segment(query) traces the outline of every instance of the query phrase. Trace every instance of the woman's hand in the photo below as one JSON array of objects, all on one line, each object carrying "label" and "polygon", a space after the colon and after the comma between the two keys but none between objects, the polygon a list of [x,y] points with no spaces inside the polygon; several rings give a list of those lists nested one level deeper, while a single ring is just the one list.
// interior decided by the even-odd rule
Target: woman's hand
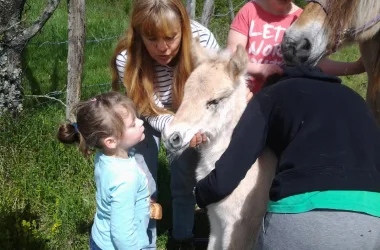
[{"label": "woman's hand", "polygon": [[197,133],[193,136],[193,137],[190,142],[189,147],[193,148],[198,146],[202,143],[207,141],[207,136],[199,132]]}]

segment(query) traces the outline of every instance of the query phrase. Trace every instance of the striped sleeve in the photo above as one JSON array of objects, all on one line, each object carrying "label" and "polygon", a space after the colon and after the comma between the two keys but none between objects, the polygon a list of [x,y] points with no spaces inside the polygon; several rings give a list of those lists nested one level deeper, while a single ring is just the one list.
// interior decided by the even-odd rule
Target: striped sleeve
[{"label": "striped sleeve", "polygon": [[167,124],[173,119],[173,115],[169,114],[163,114],[165,115],[151,116],[146,116],[145,119],[154,129],[162,133],[165,128],[166,124]]},{"label": "striped sleeve", "polygon": [[193,37],[199,37],[200,41],[200,44],[207,49],[218,50],[220,49],[220,47],[213,33],[208,29],[196,21],[192,20],[191,22],[191,26]]},{"label": "striped sleeve", "polygon": [[123,80],[125,68],[126,63],[127,59],[127,55],[126,50],[124,50],[117,55],[116,60],[116,66],[119,78],[121,84],[123,84]]}]

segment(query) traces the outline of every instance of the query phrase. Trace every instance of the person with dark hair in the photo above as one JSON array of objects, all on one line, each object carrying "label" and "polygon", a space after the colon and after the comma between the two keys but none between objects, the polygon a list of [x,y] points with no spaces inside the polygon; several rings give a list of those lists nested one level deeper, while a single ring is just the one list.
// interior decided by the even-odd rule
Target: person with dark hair
[{"label": "person with dark hair", "polygon": [[229,146],[217,162],[213,171],[196,184],[195,194],[197,203],[201,208],[224,199],[235,189],[266,146],[274,152],[279,160],[269,194],[270,200],[256,244],[255,249],[267,250],[280,249],[287,250],[294,249],[301,250],[352,249],[371,250],[380,248],[380,130],[364,99],[356,92],[341,83],[339,78],[324,74],[318,68],[300,67],[285,68],[283,77],[279,81],[264,88],[252,98],[234,130]]},{"label": "person with dark hair", "polygon": [[[133,156],[129,155],[129,149],[144,139],[144,130],[143,121],[137,118],[133,102],[124,95],[117,92],[109,92],[97,96],[87,101],[81,102],[75,108],[76,123],[60,125],[58,132],[58,139],[63,143],[78,143],[80,150],[87,158],[93,151],[97,150],[95,159],[96,203],[96,212],[90,238],[90,250],[107,249],[141,249],[150,245],[147,229],[150,217],[150,210],[155,211],[160,207],[159,203],[150,204],[150,196],[148,179],[146,175],[148,170],[141,167]],[[160,220],[161,215],[156,215]]]}]

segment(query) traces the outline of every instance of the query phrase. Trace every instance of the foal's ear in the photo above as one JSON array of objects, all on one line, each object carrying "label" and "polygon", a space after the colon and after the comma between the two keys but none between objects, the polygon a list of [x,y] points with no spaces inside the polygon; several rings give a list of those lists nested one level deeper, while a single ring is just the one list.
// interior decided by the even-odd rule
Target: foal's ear
[{"label": "foal's ear", "polygon": [[245,49],[242,45],[238,45],[236,50],[234,54],[229,61],[227,67],[227,71],[229,74],[232,80],[235,81],[242,75],[246,73],[248,61],[248,57],[247,53]]},{"label": "foal's ear", "polygon": [[200,41],[199,37],[196,37],[192,39],[191,53],[194,67],[195,68],[205,61],[208,57],[206,49],[200,45]]}]

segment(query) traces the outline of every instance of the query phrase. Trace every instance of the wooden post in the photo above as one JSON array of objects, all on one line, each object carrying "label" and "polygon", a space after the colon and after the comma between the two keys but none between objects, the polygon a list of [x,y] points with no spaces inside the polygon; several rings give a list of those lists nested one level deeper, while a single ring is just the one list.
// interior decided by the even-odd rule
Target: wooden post
[{"label": "wooden post", "polygon": [[193,19],[194,21],[195,17],[196,3],[196,0],[187,0],[186,7],[187,11],[189,15],[190,19]]},{"label": "wooden post", "polygon": [[231,21],[231,23],[234,19],[234,9],[232,0],[228,0],[229,8],[230,15]]},{"label": "wooden post", "polygon": [[214,0],[205,0],[204,3],[203,9],[202,13],[201,22],[205,27],[208,27],[209,23],[211,19],[212,13],[213,15],[214,5]]},{"label": "wooden post", "polygon": [[82,73],[83,71],[84,53],[85,39],[86,35],[85,28],[85,0],[68,0],[68,56],[67,60],[68,66],[67,92],[66,105],[66,119],[73,122],[75,119],[72,114],[72,109],[75,104],[79,102],[80,98],[81,90]]}]

